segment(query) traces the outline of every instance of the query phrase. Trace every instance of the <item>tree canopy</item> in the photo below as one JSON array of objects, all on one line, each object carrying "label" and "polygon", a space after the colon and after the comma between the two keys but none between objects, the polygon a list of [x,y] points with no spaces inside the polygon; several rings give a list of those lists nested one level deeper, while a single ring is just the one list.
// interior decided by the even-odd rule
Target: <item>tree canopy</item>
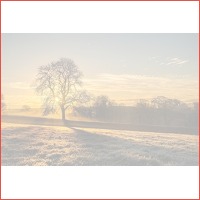
[{"label": "tree canopy", "polygon": [[43,114],[46,115],[53,113],[59,108],[62,114],[62,119],[65,120],[65,111],[76,102],[84,102],[88,99],[85,91],[81,91],[82,80],[81,82],[82,75],[74,61],[70,59],[66,58],[62,58],[55,62],[51,62],[50,64],[39,67],[38,72],[36,79],[36,92],[43,97]]}]

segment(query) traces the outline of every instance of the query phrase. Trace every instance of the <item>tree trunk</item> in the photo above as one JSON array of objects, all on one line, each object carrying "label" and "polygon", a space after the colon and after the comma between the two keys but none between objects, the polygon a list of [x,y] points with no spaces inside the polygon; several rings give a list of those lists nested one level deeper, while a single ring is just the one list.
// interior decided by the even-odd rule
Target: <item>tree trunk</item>
[{"label": "tree trunk", "polygon": [[65,121],[65,111],[64,107],[61,107],[62,116],[62,120]]}]

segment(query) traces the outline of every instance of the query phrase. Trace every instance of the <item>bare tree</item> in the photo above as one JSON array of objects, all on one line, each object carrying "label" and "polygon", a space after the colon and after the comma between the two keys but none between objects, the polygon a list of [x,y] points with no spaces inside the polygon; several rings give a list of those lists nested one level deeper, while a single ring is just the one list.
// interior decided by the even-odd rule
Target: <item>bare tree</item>
[{"label": "bare tree", "polygon": [[158,97],[152,99],[151,104],[152,102],[152,106],[155,108],[162,109],[172,110],[170,109],[187,109],[188,107],[185,103],[180,101],[181,100],[174,99],[170,99],[166,97],[162,96],[158,96]]},{"label": "bare tree", "polygon": [[31,109],[31,107],[27,105],[23,105],[21,109],[21,111],[30,111]]},{"label": "bare tree", "polygon": [[107,96],[101,95],[103,96],[97,96],[94,103],[93,107],[94,111],[93,113],[94,117],[97,117],[95,118],[101,120],[105,121],[110,117],[111,117],[113,109],[112,109],[116,104],[110,100]]},{"label": "bare tree", "polygon": [[115,103],[111,101],[107,96],[103,95],[102,96],[98,96],[95,101],[94,104],[95,107],[99,107],[103,108],[111,106],[115,105],[113,104]]},{"label": "bare tree", "polygon": [[148,101],[149,100],[143,99],[139,99],[136,105],[136,107],[141,109],[145,109],[150,107],[150,105]]},{"label": "bare tree", "polygon": [[82,73],[80,72],[78,68],[72,60],[66,58],[62,58],[57,61],[44,66],[39,67],[39,70],[36,79],[36,91],[38,94],[43,96],[43,114],[46,115],[53,113],[59,108],[62,114],[62,120],[65,120],[65,116],[66,110],[70,107],[75,103],[81,103],[86,102],[89,98],[86,93],[80,90]]}]

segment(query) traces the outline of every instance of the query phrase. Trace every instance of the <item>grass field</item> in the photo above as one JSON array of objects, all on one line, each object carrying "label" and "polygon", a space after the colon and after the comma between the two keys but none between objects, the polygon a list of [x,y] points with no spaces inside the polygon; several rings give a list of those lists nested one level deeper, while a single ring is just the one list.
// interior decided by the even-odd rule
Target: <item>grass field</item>
[{"label": "grass field", "polygon": [[2,123],[2,165],[7,166],[92,166],[142,166],[167,165],[171,166],[194,165],[198,165],[198,136],[189,134],[165,133],[120,130],[106,129],[88,128],[55,126],[49,126],[6,123]]}]

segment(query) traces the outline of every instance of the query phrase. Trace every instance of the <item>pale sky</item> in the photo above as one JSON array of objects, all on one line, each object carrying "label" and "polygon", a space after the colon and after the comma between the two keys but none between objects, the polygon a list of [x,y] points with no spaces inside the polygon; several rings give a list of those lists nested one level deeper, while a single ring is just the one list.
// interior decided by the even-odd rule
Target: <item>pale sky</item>
[{"label": "pale sky", "polygon": [[18,34],[2,34],[2,92],[8,107],[20,107],[25,104],[38,109],[41,105],[40,97],[36,96],[32,87],[30,87],[37,73],[38,67],[57,60],[62,57],[70,58],[76,63],[84,75],[83,81],[84,83],[83,88],[95,95],[106,95],[117,102],[132,106],[139,99],[149,99],[158,96],[165,96],[169,98],[175,98],[190,103],[198,100],[198,34],[115,34],[49,34]]}]

